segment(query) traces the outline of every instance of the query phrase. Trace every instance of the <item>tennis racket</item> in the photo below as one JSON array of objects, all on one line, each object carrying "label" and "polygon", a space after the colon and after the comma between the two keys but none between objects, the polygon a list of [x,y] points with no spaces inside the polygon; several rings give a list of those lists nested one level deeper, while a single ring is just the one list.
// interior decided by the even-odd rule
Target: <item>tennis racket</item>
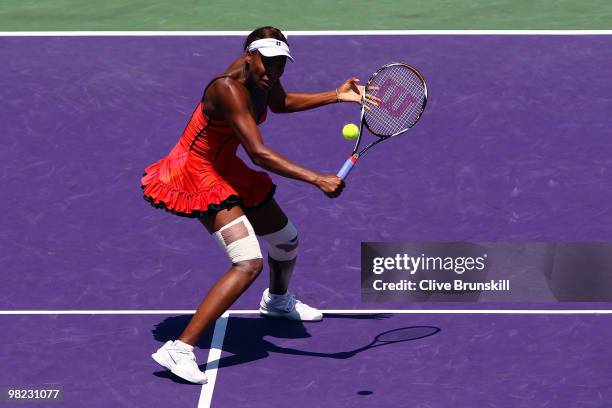
[{"label": "tennis racket", "polygon": [[[344,180],[351,171],[359,158],[375,145],[383,141],[402,134],[415,125],[423,114],[427,101],[427,88],[423,77],[420,72],[413,67],[403,63],[395,62],[383,66],[373,73],[366,86],[361,102],[361,118],[358,136],[352,153],[336,175]],[[364,126],[377,138],[359,151],[362,139]],[[369,93],[381,99],[382,103],[378,106],[367,105],[365,93]]]}]

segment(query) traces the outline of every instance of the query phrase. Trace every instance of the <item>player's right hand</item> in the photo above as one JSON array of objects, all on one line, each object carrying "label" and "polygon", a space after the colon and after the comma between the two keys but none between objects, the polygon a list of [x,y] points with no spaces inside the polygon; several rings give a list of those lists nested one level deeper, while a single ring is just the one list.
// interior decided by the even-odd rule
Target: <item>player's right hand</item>
[{"label": "player's right hand", "polygon": [[339,196],[345,186],[344,180],[337,176],[333,174],[320,174],[316,182],[317,187],[330,198],[334,198]]}]

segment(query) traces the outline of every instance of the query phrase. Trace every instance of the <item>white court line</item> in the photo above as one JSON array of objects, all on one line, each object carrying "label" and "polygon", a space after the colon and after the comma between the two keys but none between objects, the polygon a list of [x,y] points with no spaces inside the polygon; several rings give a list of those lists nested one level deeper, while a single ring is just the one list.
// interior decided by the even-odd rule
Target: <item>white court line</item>
[{"label": "white court line", "polygon": [[194,314],[196,310],[0,310],[0,315],[155,315],[178,314]]},{"label": "white court line", "polygon": [[216,322],[214,327],[213,336],[209,352],[206,368],[206,374],[208,378],[207,384],[202,385],[198,406],[198,408],[209,408],[212,402],[212,398],[216,380],[219,361],[221,357],[223,344],[230,313],[226,311]]},{"label": "white court line", "polygon": [[[612,309],[510,309],[413,309],[409,310],[403,309],[319,309],[324,313],[337,313],[356,314],[360,313],[371,314],[387,313],[388,314],[528,314],[536,314],[549,315],[559,314],[576,315],[599,314],[612,314]],[[161,315],[184,314],[194,314],[196,310],[0,310],[0,315]],[[259,310],[245,310],[236,309],[225,312],[229,315],[236,314],[258,314]]]},{"label": "white court line", "polygon": [[[287,30],[282,32],[289,36],[346,36],[365,35],[369,36],[386,35],[472,35],[612,35],[612,30],[326,30],[298,31]],[[248,35],[251,31],[22,31],[0,32],[0,37],[53,37],[57,36],[70,37],[81,37],[100,36],[104,37],[121,36],[139,37],[158,36],[236,36],[243,37]]]},{"label": "white court line", "polygon": [[[433,309],[398,310],[394,309],[356,309],[352,310],[346,309],[320,309],[323,313],[332,314],[528,314],[541,314],[545,315],[550,314],[552,315],[557,314],[579,315],[592,314],[612,314],[612,310],[601,309],[589,310],[580,310],[576,309],[570,310],[523,309],[518,309],[514,310],[508,309],[441,309],[437,310]],[[258,314],[259,310],[231,310],[230,314]]]}]

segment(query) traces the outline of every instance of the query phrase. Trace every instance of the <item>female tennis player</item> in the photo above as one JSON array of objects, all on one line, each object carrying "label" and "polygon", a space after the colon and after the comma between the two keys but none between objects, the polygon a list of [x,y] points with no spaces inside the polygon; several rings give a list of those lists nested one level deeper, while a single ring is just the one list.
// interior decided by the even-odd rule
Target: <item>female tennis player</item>
[{"label": "female tennis player", "polygon": [[334,90],[318,93],[294,93],[285,91],[280,81],[287,59],[293,60],[286,37],[275,27],[262,27],[253,31],[244,42],[244,54],[234,61],[224,73],[212,79],[206,88],[178,143],[165,158],[147,167],[141,181],[145,199],[155,206],[179,215],[198,219],[228,255],[232,266],[211,288],[180,337],[163,345],[152,357],[177,376],[194,383],[204,383],[208,380],[196,364],[193,348],[201,335],[251,284],[263,269],[262,255],[256,235],[268,241],[269,288],[264,291],[259,310],[261,315],[303,321],[317,321],[322,319],[322,313],[298,300],[287,290],[298,252],[298,232],[273,198],[275,186],[266,172],[250,169],[236,154],[238,146],[242,145],[252,162],[259,167],[283,176],[312,184],[329,197],[340,196],[345,183],[334,174],[322,174],[293,163],[264,144],[258,126],[266,119],[268,107],[275,114],[301,111],[339,102],[361,102],[362,95],[375,106],[378,98],[366,94],[356,77],[350,78]]}]

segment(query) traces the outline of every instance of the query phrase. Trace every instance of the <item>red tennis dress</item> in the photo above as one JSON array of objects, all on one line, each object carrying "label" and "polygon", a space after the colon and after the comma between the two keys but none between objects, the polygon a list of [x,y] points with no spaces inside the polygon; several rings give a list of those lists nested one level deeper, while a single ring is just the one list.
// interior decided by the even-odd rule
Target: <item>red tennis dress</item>
[{"label": "red tennis dress", "polygon": [[[205,214],[238,205],[247,208],[256,207],[265,203],[273,197],[275,187],[267,173],[249,168],[236,154],[240,142],[226,122],[209,118],[204,114],[201,101],[193,113],[178,143],[171,151],[168,156],[147,167],[141,181],[145,199],[158,208],[162,208],[174,214],[189,217],[200,217]],[[259,120],[258,124],[262,123],[267,115],[267,110]]]}]

